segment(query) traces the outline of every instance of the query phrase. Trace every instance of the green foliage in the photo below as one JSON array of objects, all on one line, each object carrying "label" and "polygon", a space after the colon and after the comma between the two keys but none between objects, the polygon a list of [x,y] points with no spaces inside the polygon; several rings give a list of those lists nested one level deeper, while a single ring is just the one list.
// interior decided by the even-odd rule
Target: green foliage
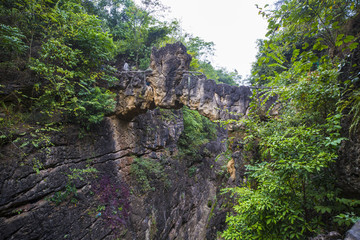
[{"label": "green foliage", "polygon": [[51,117],[55,114],[59,115],[63,114],[75,118],[77,122],[82,123],[86,125],[100,122],[105,114],[111,111],[114,107],[115,103],[113,99],[114,97],[112,93],[91,85],[99,73],[90,73],[90,76],[84,76],[82,72],[73,71],[72,69],[77,67],[82,60],[85,60],[82,55],[80,50],[74,50],[56,40],[51,40],[44,44],[41,59],[35,59],[30,68],[43,77],[48,81],[35,85],[35,90],[39,96],[35,98],[36,100],[34,108]]},{"label": "green foliage", "polygon": [[195,176],[196,173],[198,168],[195,166],[191,166],[188,170],[188,176],[191,177]]},{"label": "green foliage", "polygon": [[261,14],[267,17],[269,23],[267,36],[270,40],[259,40],[258,45],[260,50],[257,56],[257,62],[253,65],[252,76],[251,80],[253,84],[265,84],[271,82],[271,78],[286,70],[295,62],[304,57],[311,53],[312,55],[310,59],[313,68],[316,68],[318,58],[325,56],[332,58],[336,57],[345,58],[346,54],[355,49],[358,44],[355,37],[346,25],[358,12],[359,4],[353,1],[327,0],[319,2],[317,1],[305,1],[291,0],[293,1],[282,2],[281,6],[273,10],[266,10],[266,8],[259,8]]},{"label": "green foliage", "polygon": [[224,234],[225,239],[301,239],[320,229],[327,220],[316,213],[316,206],[326,203],[334,209],[335,203],[334,199],[329,199],[329,193],[334,194],[334,183],[327,169],[336,158],[336,150],[341,140],[337,134],[339,127],[339,117],[329,118],[325,128],[332,133],[323,136],[323,129],[319,129],[297,125],[292,127],[282,121],[273,121],[257,125],[250,124],[248,128],[255,127],[248,132],[256,134],[255,138],[260,138],[260,158],[256,163],[247,166],[248,174],[248,181],[250,185],[227,190],[233,193],[238,203],[234,208],[236,215],[227,217],[228,227]]},{"label": "green foliage", "polygon": [[135,158],[131,166],[130,172],[134,176],[140,187],[140,191],[143,193],[156,190],[155,186],[154,186],[157,181],[160,181],[167,189],[171,184],[168,179],[168,175],[165,172],[164,166],[159,162],[154,159],[142,158]]},{"label": "green foliage", "polygon": [[[358,200],[341,198],[341,191],[336,188],[336,177],[333,164],[337,158],[337,153],[340,143],[345,139],[340,136],[340,120],[342,116],[341,111],[338,107],[341,102],[341,94],[344,90],[339,80],[340,68],[345,65],[342,58],[353,50],[356,45],[351,46],[355,39],[344,25],[356,14],[355,8],[351,8],[355,3],[351,1],[292,1],[283,1],[276,10],[264,11],[260,8],[260,13],[268,18],[269,40],[259,41],[260,52],[257,57],[257,64],[253,66],[252,84],[271,86],[271,90],[254,92],[249,118],[241,122],[247,132],[243,142],[245,151],[255,151],[259,154],[249,154],[247,169],[247,181],[243,186],[224,190],[231,193],[236,200],[236,204],[233,209],[234,213],[228,215],[227,222],[228,227],[223,233],[224,239],[304,239],[323,231],[334,230],[343,231],[342,226],[356,220],[359,213]],[[264,105],[273,96],[277,97],[276,103],[266,112]],[[276,117],[268,115],[272,108],[278,112]],[[356,110],[351,110],[356,116]]]},{"label": "green foliage", "polygon": [[216,125],[209,120],[205,117],[200,115],[197,111],[194,111],[184,106],[183,111],[183,116],[184,130],[179,139],[178,144],[180,148],[180,155],[184,155],[189,157],[196,161],[200,157],[199,154],[200,146],[212,140],[216,137]]},{"label": "green foliage", "polygon": [[341,103],[341,108],[343,109],[350,108],[349,113],[351,116],[352,114],[352,121],[349,128],[350,133],[354,133],[359,129],[360,117],[360,89],[351,89],[354,87],[352,86],[350,87],[351,91],[349,91],[348,98],[344,99]]},{"label": "green foliage", "polygon": [[186,42],[186,46],[188,51],[194,53],[193,57],[203,61],[210,57],[214,55],[214,43],[212,42],[206,42],[202,39],[198,37],[189,36],[188,40]]},{"label": "green foliage", "polygon": [[80,123],[88,121],[90,124],[94,123],[98,123],[103,120],[105,114],[112,112],[115,106],[115,94],[108,90],[104,90],[98,87],[95,87],[89,91],[83,90],[79,92],[79,95],[82,96],[82,99],[77,99],[76,97],[72,99],[73,111],[74,114]]},{"label": "green foliage", "polygon": [[100,68],[103,61],[108,60],[112,57],[115,46],[107,33],[104,33],[101,27],[101,21],[94,16],[88,15],[81,10],[81,6],[69,2],[63,6],[55,7],[48,20],[51,25],[49,30],[54,32],[49,40],[44,42],[42,46],[39,58],[33,59],[30,64],[30,68],[34,71],[42,78],[46,80],[34,85],[34,89],[36,93],[35,98],[34,110],[39,110],[50,117],[65,115],[87,127],[91,124],[100,122],[105,114],[113,110],[115,102],[113,94],[98,87],[94,86],[97,80],[102,78],[106,73]]},{"label": "green foliage", "polygon": [[124,26],[121,32],[121,41],[117,41],[120,51],[120,53],[126,55],[129,61],[134,64],[137,69],[145,69],[149,67],[151,48],[158,45],[172,31],[171,27],[166,26],[166,24],[159,21],[150,14],[153,12],[161,11],[163,7],[156,1],[144,1],[141,7],[131,2],[128,5],[124,10],[124,17],[127,21],[123,22]]},{"label": "green foliage", "polygon": [[196,58],[193,58],[193,61],[197,61],[197,65],[190,66],[193,70],[201,72],[209,79],[213,79],[214,80],[218,83],[224,83],[226,84],[235,86],[241,83],[241,81],[242,77],[238,74],[236,70],[234,72],[230,72],[224,68],[219,68],[217,69],[213,67],[210,63],[210,62],[203,61],[199,61],[198,62]]},{"label": "green foliage", "polygon": [[156,108],[159,109],[160,115],[161,120],[167,122],[172,122],[176,121],[177,117],[177,115],[175,114],[173,110],[168,109]]},{"label": "green foliage", "polygon": [[24,52],[27,48],[27,47],[22,39],[26,38],[25,37],[18,28],[9,26],[2,24],[0,24],[0,51],[6,54],[10,54],[14,52],[16,53],[20,53]]},{"label": "green foliage", "polygon": [[101,121],[104,115],[112,111],[115,105],[114,94],[99,86],[100,81],[102,86],[109,86],[113,80],[111,76],[113,70],[105,64],[116,55],[116,46],[103,21],[94,15],[88,14],[78,1],[59,1],[55,2],[43,0],[37,1],[31,0],[17,1],[5,1],[0,10],[0,19],[6,19],[7,25],[1,23],[0,38],[2,45],[1,50],[7,54],[22,53],[28,49],[29,59],[27,66],[37,74],[38,78],[33,85],[33,92],[21,95],[21,102],[31,103],[30,110],[35,115],[40,112],[42,121],[38,121],[39,126],[64,119],[70,122],[80,123],[83,127],[88,128],[93,124]]},{"label": "green foliage", "polygon": [[344,213],[340,214],[335,217],[334,221],[340,225],[344,225],[348,228],[352,226],[351,225],[355,224],[356,222],[360,220],[360,217],[355,215],[352,211],[351,213]]},{"label": "green foliage", "polygon": [[96,177],[96,172],[97,174],[98,170],[92,167],[88,166],[86,168],[82,169],[75,168],[71,169],[70,168],[70,173],[66,174],[67,178],[67,182],[65,186],[63,191],[59,191],[55,193],[52,197],[48,198],[48,201],[55,203],[57,205],[61,204],[61,203],[70,199],[71,202],[75,204],[78,202],[77,197],[76,199],[77,194],[76,181],[80,181],[83,182],[87,180],[88,179]]},{"label": "green foliage", "polygon": [[215,161],[218,162],[222,163],[220,167],[220,169],[216,170],[215,171],[216,174],[220,176],[224,176],[229,173],[228,172],[227,166],[228,162],[232,159],[232,155],[233,153],[230,149],[228,145],[230,139],[228,139],[228,141],[226,145],[226,151],[225,151],[221,153],[217,156],[216,155]]}]

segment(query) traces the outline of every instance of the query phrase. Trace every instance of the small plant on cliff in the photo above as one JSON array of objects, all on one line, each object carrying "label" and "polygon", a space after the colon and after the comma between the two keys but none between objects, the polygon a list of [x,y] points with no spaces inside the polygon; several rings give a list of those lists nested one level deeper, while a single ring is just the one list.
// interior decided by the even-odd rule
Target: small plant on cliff
[{"label": "small plant on cliff", "polygon": [[100,216],[106,220],[110,225],[114,229],[127,224],[130,212],[130,193],[129,188],[126,183],[120,181],[119,183],[107,176],[103,176],[100,181],[93,183],[92,190],[94,193],[100,204],[97,209],[99,212],[97,216]]},{"label": "small plant on cliff", "polygon": [[174,114],[174,110],[164,109],[160,108],[156,108],[158,109],[160,114],[159,117],[162,121],[169,122],[175,122],[177,118],[177,116],[175,112]]},{"label": "small plant on cliff", "polygon": [[67,182],[65,186],[63,191],[59,191],[55,193],[52,197],[48,198],[49,201],[53,202],[57,205],[58,205],[65,201],[70,199],[72,203],[76,203],[79,201],[76,199],[77,193],[76,182],[78,181],[82,182],[89,181],[90,178],[94,178],[95,177],[98,170],[88,165],[85,169],[80,169],[76,168],[70,169],[70,173],[66,174],[67,178]]},{"label": "small plant on cliff", "polygon": [[199,155],[200,146],[216,138],[216,124],[212,123],[210,120],[205,117],[200,115],[197,111],[194,111],[184,106],[183,110],[183,114],[184,130],[179,139],[178,143],[180,150],[180,156],[186,156],[190,158],[194,161],[198,160],[200,156]]},{"label": "small plant on cliff", "polygon": [[140,191],[144,193],[150,191],[155,191],[155,185],[154,187],[155,182],[160,180],[160,181],[165,187],[169,187],[170,183],[169,179],[168,181],[168,176],[165,172],[163,165],[159,162],[154,159],[142,158],[136,158],[133,162],[131,166],[131,174],[133,175],[140,186]]}]

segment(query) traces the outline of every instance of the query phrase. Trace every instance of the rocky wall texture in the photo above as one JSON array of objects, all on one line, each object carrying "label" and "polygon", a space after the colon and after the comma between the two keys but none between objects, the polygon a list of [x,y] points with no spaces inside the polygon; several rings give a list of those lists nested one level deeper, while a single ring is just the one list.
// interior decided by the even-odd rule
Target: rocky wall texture
[{"label": "rocky wall texture", "polygon": [[186,48],[180,43],[174,43],[158,50],[154,49],[151,56],[151,70],[133,75],[123,73],[121,76],[121,81],[112,88],[117,92],[118,101],[117,99],[116,115],[123,119],[130,119],[138,114],[157,107],[172,109],[178,109],[185,105],[212,120],[231,118],[237,118],[246,114],[250,101],[251,91],[249,87],[245,86],[231,86],[224,84],[216,84],[214,80],[209,80],[202,76],[189,72],[189,65],[192,57],[186,53]]},{"label": "rocky wall texture", "polygon": [[[215,172],[221,170],[221,164],[214,161],[216,155],[225,150],[225,145],[221,142],[226,136],[226,132],[220,130],[218,139],[203,146],[201,162],[189,163],[190,159],[179,159],[176,144],[183,130],[181,110],[164,112],[157,109],[141,115],[128,122],[114,116],[106,118],[103,123],[89,135],[79,139],[79,132],[73,127],[68,127],[66,131],[53,137],[54,146],[50,147],[50,151],[43,153],[30,148],[28,157],[21,158],[15,146],[9,145],[2,149],[2,156],[0,164],[0,187],[1,191],[0,208],[0,239],[205,239],[207,234],[216,234],[217,226],[208,225],[212,215],[221,211],[218,198],[220,182],[224,180],[224,176]],[[143,177],[147,178],[150,188],[143,192],[143,184],[130,169],[135,159],[145,159],[152,162],[157,162],[161,172],[146,172]],[[90,167],[96,168],[99,172],[80,179],[73,180],[76,190],[66,197],[55,199],[57,193],[66,193],[70,181],[71,169],[86,169]],[[126,200],[130,205],[126,214],[118,209],[126,207]],[[123,199],[125,195],[124,201],[119,203],[117,199]],[[37,163],[38,169],[33,166]]]}]

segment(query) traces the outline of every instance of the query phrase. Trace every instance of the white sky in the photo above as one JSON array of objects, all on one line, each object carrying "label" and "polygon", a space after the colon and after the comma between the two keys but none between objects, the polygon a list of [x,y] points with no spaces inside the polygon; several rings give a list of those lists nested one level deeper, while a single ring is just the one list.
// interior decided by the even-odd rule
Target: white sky
[{"label": "white sky", "polygon": [[256,43],[256,39],[260,39],[265,38],[267,23],[258,12],[255,3],[262,7],[266,4],[272,4],[276,0],[180,0],[160,0],[164,5],[170,7],[169,17],[180,20],[181,26],[185,31],[201,38],[206,41],[215,43],[215,55],[212,61],[213,65],[220,67],[224,67],[231,71],[237,70],[243,77],[250,75],[251,64],[255,61],[255,56],[257,52]]}]

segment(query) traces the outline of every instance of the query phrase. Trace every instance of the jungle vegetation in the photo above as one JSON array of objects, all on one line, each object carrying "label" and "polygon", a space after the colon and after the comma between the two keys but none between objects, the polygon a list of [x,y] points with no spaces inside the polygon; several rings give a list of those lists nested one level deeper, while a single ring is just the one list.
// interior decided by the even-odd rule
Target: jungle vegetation
[{"label": "jungle vegetation", "polygon": [[[345,196],[337,183],[336,164],[340,143],[358,134],[359,110],[359,38],[360,2],[351,0],[283,0],[272,6],[258,7],[259,11],[268,21],[268,32],[265,39],[258,41],[259,52],[252,69],[251,84],[260,88],[253,94],[252,109],[248,119],[239,122],[245,135],[243,142],[247,174],[241,186],[223,190],[231,194],[235,202],[232,213],[227,216],[227,227],[222,236],[226,239],[304,239],[334,230],[342,233],[359,219],[360,201],[350,196]],[[265,109],[264,103],[272,96],[278,98],[270,110]],[[341,119],[351,119],[350,129],[342,130]],[[270,115],[271,111],[276,111],[276,115]]]}]

